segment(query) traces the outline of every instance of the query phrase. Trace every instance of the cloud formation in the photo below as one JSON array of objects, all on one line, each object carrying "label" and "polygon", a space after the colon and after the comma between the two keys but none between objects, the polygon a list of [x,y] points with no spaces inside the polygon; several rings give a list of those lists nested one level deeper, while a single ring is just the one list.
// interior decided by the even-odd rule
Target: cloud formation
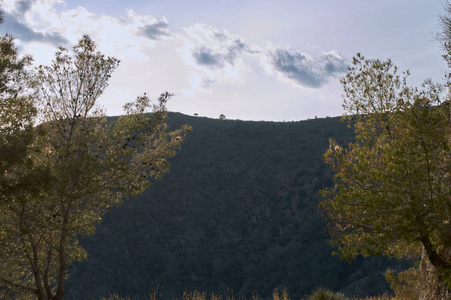
[{"label": "cloud formation", "polygon": [[140,34],[152,40],[156,40],[160,39],[160,37],[164,36],[168,36],[170,35],[168,27],[168,24],[166,20],[158,20],[156,23],[147,25],[140,27]]},{"label": "cloud formation", "polygon": [[36,0],[18,0],[15,5],[15,12],[20,15],[21,13],[22,15],[24,14],[28,11],[29,11],[32,5],[35,1]]},{"label": "cloud formation", "polygon": [[258,52],[258,50],[253,50],[249,45],[245,44],[241,38],[230,34],[227,31],[221,32],[215,28],[204,24],[197,24],[185,29],[185,32],[190,43],[189,47],[194,60],[198,65],[213,68],[221,68],[228,64],[233,66],[239,58],[240,54],[248,53],[252,54]]},{"label": "cloud formation", "polygon": [[209,25],[199,23],[188,27],[184,28],[184,33],[176,35],[178,40],[183,41],[182,46],[178,47],[178,52],[186,65],[191,69],[190,81],[190,88],[182,90],[185,95],[193,96],[195,92],[210,93],[220,86],[241,85],[245,84],[248,76],[252,70],[248,63],[249,56],[244,54],[252,54],[260,52],[247,44],[241,37],[231,34],[227,30],[221,31]]},{"label": "cloud formation", "polygon": [[[67,5],[65,0],[3,0],[2,8],[7,21],[0,26],[0,33],[7,31],[17,38],[17,43],[22,52],[32,54],[37,65],[50,63],[57,46],[72,47],[83,34],[89,34],[98,46],[98,50],[106,55],[115,57],[121,60],[120,66],[111,79],[110,86],[102,97],[102,104],[108,105],[109,113],[113,108],[113,114],[120,114],[122,104],[145,91],[149,93],[167,90],[177,95],[172,102],[177,111],[198,111],[211,109],[215,116],[219,115],[215,107],[220,107],[220,112],[230,116],[237,106],[243,108],[242,115],[246,112],[253,113],[264,106],[264,110],[270,112],[274,110],[274,99],[286,103],[278,106],[283,111],[283,105],[293,105],[300,108],[299,103],[310,97],[317,103],[326,102],[327,89],[332,89],[332,84],[319,88],[332,78],[338,76],[347,70],[346,60],[334,51],[329,52],[314,58],[308,54],[286,48],[269,45],[251,44],[251,40],[222,29],[199,23],[182,28],[172,28],[164,16],[157,17],[130,9],[124,9],[125,14],[118,16],[94,12],[80,5],[75,0],[71,5]],[[308,87],[313,89],[299,89],[299,86]],[[266,71],[273,75],[268,77]]]},{"label": "cloud formation", "polygon": [[3,11],[4,18],[4,22],[0,28],[1,31],[5,33],[13,33],[15,37],[24,42],[33,42],[33,41],[45,43],[55,46],[55,47],[64,46],[68,44],[68,40],[63,37],[59,32],[43,32],[35,30],[30,26],[26,22],[23,17],[31,8],[32,4],[36,1],[32,0],[21,0],[16,2],[11,12]]},{"label": "cloud formation", "polygon": [[328,52],[318,59],[313,58],[309,54],[291,50],[292,49],[279,48],[273,49],[271,45],[263,62],[263,64],[268,73],[273,73],[274,71],[284,78],[288,79],[298,85],[311,88],[318,88],[322,86],[328,81],[331,76],[338,76],[347,71],[348,65],[347,60],[334,51]]},{"label": "cloud formation", "polygon": [[244,52],[252,52],[248,48],[240,39],[236,39],[232,41],[227,41],[225,35],[219,35],[215,34],[216,38],[223,42],[225,41],[228,45],[219,46],[216,51],[204,45],[201,46],[194,49],[192,54],[196,61],[199,65],[203,65],[216,67],[223,67],[227,63],[233,65],[238,55]]},{"label": "cloud formation", "polygon": [[215,53],[209,48],[205,46],[202,46],[195,49],[194,49],[192,54],[195,59],[195,60],[199,65],[212,66],[223,66],[224,64],[223,57],[221,57],[221,55]]},{"label": "cloud formation", "polygon": [[349,67],[349,63],[344,57],[340,56],[337,52],[333,51],[332,51],[325,53],[321,58],[320,62],[323,66],[325,72],[330,75],[335,75],[335,74],[339,75],[347,72]]}]

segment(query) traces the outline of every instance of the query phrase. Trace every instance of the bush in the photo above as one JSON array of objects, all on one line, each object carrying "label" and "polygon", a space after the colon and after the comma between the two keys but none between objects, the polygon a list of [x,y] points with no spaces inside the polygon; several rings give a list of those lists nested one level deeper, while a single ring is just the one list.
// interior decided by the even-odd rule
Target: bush
[{"label": "bush", "polygon": [[335,293],[329,290],[324,288],[321,288],[312,293],[306,300],[351,300],[350,298],[346,297],[342,294],[338,293]]},{"label": "bush", "polygon": [[290,298],[286,286],[282,292],[280,292],[277,288],[273,290],[272,300],[290,300]]},{"label": "bush", "polygon": [[390,284],[390,288],[395,292],[396,298],[409,300],[412,299],[418,299],[419,295],[417,288],[419,277],[419,271],[418,267],[413,267],[397,274],[392,270],[388,270],[385,275],[386,280]]}]

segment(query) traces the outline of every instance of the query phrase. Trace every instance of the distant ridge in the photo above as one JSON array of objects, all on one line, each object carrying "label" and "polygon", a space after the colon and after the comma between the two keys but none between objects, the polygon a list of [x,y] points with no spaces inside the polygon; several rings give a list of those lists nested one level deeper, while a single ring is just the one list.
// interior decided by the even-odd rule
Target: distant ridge
[{"label": "distant ridge", "polygon": [[317,194],[318,189],[331,184],[331,173],[321,158],[328,146],[328,138],[333,136],[341,145],[353,141],[353,133],[336,117],[293,122],[277,122],[224,120],[188,116],[178,113],[169,113],[168,125],[174,128],[187,123],[194,128],[178,155],[173,159],[170,172],[161,180],[153,183],[145,194],[110,212],[92,237],[81,241],[88,253],[88,260],[74,265],[68,283],[67,299],[74,299],[107,296],[109,292],[142,300],[147,293],[158,286],[163,287],[163,299],[180,298],[184,290],[223,293],[233,291],[233,295],[250,295],[255,291],[263,298],[269,297],[274,288],[282,289],[286,286],[292,299],[299,299],[319,287],[326,287],[352,295],[377,295],[389,289],[382,275],[389,265],[399,270],[404,267],[405,263],[382,259],[360,259],[350,264],[332,256],[324,226],[325,222],[318,213],[317,205],[321,200]]}]

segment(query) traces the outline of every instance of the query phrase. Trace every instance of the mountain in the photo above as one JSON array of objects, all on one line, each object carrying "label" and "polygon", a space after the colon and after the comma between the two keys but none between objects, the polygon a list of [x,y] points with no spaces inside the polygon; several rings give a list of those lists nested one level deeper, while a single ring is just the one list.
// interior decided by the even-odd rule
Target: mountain
[{"label": "mountain", "polygon": [[180,298],[184,291],[199,291],[249,296],[256,292],[263,298],[269,297],[274,288],[287,288],[292,299],[300,299],[318,287],[325,287],[351,295],[365,296],[383,293],[388,287],[383,277],[385,270],[389,267],[399,270],[406,267],[406,263],[382,258],[360,258],[350,264],[330,254],[334,250],[329,246],[324,221],[317,208],[321,199],[316,192],[331,183],[332,174],[321,157],[328,147],[328,138],[333,137],[342,145],[353,141],[353,132],[337,118],[330,118],[293,122],[261,122],[213,119],[170,113],[167,124],[173,129],[189,123],[193,128],[176,157],[171,160],[171,169],[163,179],[154,182],[145,194],[127,201],[120,207],[110,211],[96,230],[94,235],[81,241],[88,253],[88,260],[72,265],[66,299],[95,298],[114,293],[142,300],[148,293],[160,285],[164,299]]}]

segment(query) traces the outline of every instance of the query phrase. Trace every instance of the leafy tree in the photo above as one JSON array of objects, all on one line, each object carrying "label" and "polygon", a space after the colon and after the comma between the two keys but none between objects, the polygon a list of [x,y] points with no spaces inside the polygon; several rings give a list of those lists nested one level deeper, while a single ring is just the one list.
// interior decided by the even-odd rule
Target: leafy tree
[{"label": "leafy tree", "polygon": [[[87,255],[77,242],[79,238],[93,233],[95,227],[109,209],[120,204],[126,198],[143,192],[150,184],[149,178],[159,178],[169,170],[168,158],[173,157],[190,129],[187,125],[175,131],[170,131],[165,123],[166,113],[165,103],[171,96],[168,92],[161,95],[157,104],[153,104],[145,94],[124,106],[125,115],[109,122],[96,101],[107,86],[109,78],[119,63],[117,59],[106,57],[95,50],[95,43],[85,35],[73,49],[73,58],[67,49],[61,48],[50,66],[39,66],[36,77],[40,102],[38,112],[41,123],[37,128],[43,133],[32,140],[35,148],[43,150],[32,156],[34,163],[43,168],[49,169],[52,180],[50,186],[36,193],[28,193],[25,198],[15,198],[0,209],[0,247],[5,250],[0,254],[0,282],[15,294],[34,295],[39,299],[62,299],[69,266],[75,260],[85,259]],[[152,108],[152,113],[147,112]]]},{"label": "leafy tree", "polygon": [[334,186],[321,192],[328,199],[319,205],[326,217],[333,244],[337,246],[342,258],[352,259],[360,254],[366,256],[384,255],[397,258],[421,255],[422,261],[423,282],[436,282],[430,286],[433,290],[426,298],[443,297],[449,293],[451,262],[451,193],[450,176],[451,172],[450,149],[450,120],[449,101],[443,101],[443,87],[426,81],[421,90],[408,87],[406,83],[407,73],[400,77],[391,61],[368,60],[359,54],[354,59],[349,72],[342,80],[345,93],[343,105],[348,114],[346,118],[355,131],[356,141],[343,148],[332,140],[324,158],[334,172]]},{"label": "leafy tree", "polygon": [[14,40],[10,35],[0,37],[0,203],[8,202],[19,194],[38,189],[45,184],[45,177],[43,172],[34,166],[30,158],[30,154],[36,150],[32,146],[32,140],[35,133],[33,126],[36,114],[36,109],[34,105],[35,96],[29,92],[33,86],[33,82],[30,70],[32,59],[28,56],[19,57],[16,49],[14,46]]},{"label": "leafy tree", "polygon": [[[31,193],[38,194],[47,187],[50,179],[47,168],[34,164],[33,156],[40,152],[32,143],[37,133],[33,125],[36,118],[35,95],[31,90],[34,85],[31,69],[32,58],[28,56],[19,57],[17,50],[14,46],[14,40],[12,36],[6,35],[0,37],[0,207],[2,211],[16,201],[24,201]],[[2,245],[2,252],[6,252],[10,248],[14,246],[14,239],[9,239],[8,232],[3,225],[10,226],[1,219],[0,224],[0,240],[5,241]],[[4,284],[14,284],[8,276],[0,276],[0,281]],[[0,254],[1,259],[0,268],[5,264],[4,257]]]}]

